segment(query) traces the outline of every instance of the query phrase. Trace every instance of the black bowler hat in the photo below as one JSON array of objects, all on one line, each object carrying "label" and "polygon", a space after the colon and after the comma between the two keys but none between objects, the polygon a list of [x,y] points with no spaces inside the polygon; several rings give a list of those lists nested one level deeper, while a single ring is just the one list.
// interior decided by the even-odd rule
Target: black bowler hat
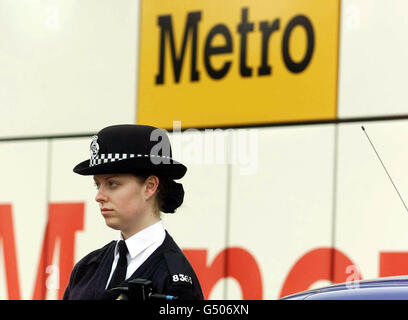
[{"label": "black bowler hat", "polygon": [[161,177],[166,177],[174,179],[182,178],[188,169],[182,164],[172,159],[172,153],[169,138],[166,131],[152,126],[131,124],[129,125],[116,125],[107,127],[98,132],[92,139],[90,150],[91,158],[80,163],[72,170],[76,173],[83,175],[108,174],[114,173],[155,174]]}]

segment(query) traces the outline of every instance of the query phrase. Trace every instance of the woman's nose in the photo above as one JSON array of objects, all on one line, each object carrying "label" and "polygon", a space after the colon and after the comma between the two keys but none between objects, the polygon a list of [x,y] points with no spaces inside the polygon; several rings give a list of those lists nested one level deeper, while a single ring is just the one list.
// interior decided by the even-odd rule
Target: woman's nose
[{"label": "woman's nose", "polygon": [[96,202],[105,202],[107,201],[107,197],[103,191],[102,188],[99,188],[97,193],[95,197]]}]

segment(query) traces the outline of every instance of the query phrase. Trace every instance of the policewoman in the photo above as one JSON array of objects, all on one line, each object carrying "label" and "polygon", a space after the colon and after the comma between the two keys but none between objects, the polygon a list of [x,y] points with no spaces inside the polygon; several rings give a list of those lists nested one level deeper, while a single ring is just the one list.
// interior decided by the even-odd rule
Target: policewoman
[{"label": "policewoman", "polygon": [[119,287],[126,287],[128,282],[134,279],[146,279],[152,281],[153,293],[176,296],[180,299],[203,299],[200,284],[194,271],[184,254],[164,227],[159,212],[172,213],[183,203],[184,192],[182,184],[174,181],[183,177],[187,169],[184,165],[172,159],[171,145],[166,131],[151,126],[139,125],[115,125],[104,128],[93,137],[90,147],[91,156],[89,160],[81,162],[74,168],[74,172],[81,175],[92,175],[97,189],[95,198],[107,226],[119,231],[119,238],[90,253],[76,263],[71,273],[69,283],[64,293],[63,299],[74,300],[109,300],[118,297],[108,289]]}]

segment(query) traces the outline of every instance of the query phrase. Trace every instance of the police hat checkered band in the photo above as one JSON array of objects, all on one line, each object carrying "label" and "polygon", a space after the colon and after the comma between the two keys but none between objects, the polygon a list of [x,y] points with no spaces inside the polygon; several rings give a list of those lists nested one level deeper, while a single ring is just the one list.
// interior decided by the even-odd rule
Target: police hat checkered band
[{"label": "police hat checkered band", "polygon": [[151,157],[162,158],[171,159],[170,157],[166,156],[161,156],[146,154],[131,154],[121,153],[123,154],[115,153],[109,153],[107,154],[99,154],[99,155],[95,157],[90,159],[90,163],[89,166],[91,167],[105,163],[118,161],[131,158],[140,157],[138,158],[145,157]]}]

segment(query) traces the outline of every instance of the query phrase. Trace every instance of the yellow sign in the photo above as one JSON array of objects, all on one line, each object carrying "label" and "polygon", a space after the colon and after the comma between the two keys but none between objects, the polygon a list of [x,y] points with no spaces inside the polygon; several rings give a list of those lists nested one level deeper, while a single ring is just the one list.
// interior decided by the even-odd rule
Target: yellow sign
[{"label": "yellow sign", "polygon": [[137,122],[167,128],[173,128],[173,121],[181,121],[182,128],[195,127],[211,127],[331,119],[336,117],[339,12],[339,0],[236,0],[230,1],[208,0],[143,0],[140,48]]}]

